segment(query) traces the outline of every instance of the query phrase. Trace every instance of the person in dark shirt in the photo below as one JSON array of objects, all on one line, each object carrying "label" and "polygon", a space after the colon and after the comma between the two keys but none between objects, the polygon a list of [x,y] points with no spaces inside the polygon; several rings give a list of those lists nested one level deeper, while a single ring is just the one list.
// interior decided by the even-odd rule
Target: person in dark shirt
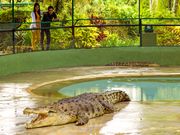
[{"label": "person in dark shirt", "polygon": [[46,50],[49,50],[50,46],[50,28],[49,30],[50,26],[50,22],[54,21],[58,21],[56,13],[54,12],[54,8],[51,6],[48,7],[48,12],[45,12],[43,15],[41,26],[41,47],[43,51],[44,49],[44,44],[43,46],[44,38],[44,33],[46,34],[47,42],[46,46]]}]

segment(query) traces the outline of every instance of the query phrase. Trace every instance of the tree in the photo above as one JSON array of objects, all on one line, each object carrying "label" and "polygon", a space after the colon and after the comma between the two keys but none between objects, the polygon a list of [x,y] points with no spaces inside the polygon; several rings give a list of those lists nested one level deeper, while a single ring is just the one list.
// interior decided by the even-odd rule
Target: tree
[{"label": "tree", "polygon": [[178,10],[179,0],[173,0],[172,12],[176,14]]}]

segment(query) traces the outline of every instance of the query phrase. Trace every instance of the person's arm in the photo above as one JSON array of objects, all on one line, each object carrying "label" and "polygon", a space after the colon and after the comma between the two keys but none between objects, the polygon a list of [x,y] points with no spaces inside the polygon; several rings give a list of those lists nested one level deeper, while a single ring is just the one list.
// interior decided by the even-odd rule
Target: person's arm
[{"label": "person's arm", "polygon": [[40,11],[41,20],[43,18],[44,12],[42,11]]},{"label": "person's arm", "polygon": [[54,18],[53,21],[59,21],[59,19],[58,18]]},{"label": "person's arm", "polygon": [[31,23],[30,28],[36,28],[36,24],[35,21],[36,23],[35,13],[33,11],[31,14],[32,21],[32,25]]},{"label": "person's arm", "polygon": [[35,13],[33,11],[31,14],[32,22],[36,22]]},{"label": "person's arm", "polygon": [[59,21],[59,19],[57,17],[56,13],[53,13],[53,20],[51,21]]}]

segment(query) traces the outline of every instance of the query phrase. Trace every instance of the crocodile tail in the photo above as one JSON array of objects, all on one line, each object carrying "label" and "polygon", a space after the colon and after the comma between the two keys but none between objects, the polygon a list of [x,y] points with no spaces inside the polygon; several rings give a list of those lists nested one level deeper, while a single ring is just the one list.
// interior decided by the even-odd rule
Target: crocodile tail
[{"label": "crocodile tail", "polygon": [[130,99],[128,95],[126,95],[128,94],[123,91],[107,91],[103,93],[103,96],[106,101],[113,104],[120,102],[126,101],[130,101]]}]

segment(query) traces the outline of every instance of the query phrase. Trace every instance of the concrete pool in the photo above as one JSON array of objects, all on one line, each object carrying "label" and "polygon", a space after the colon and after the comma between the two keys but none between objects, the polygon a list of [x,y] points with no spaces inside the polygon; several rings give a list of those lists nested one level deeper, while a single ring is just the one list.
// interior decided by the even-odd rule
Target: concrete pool
[{"label": "concrete pool", "polygon": [[[59,99],[59,95],[53,95],[47,91],[41,95],[42,91],[41,87],[46,85],[55,83],[60,82],[65,86],[69,82],[87,79],[99,79],[113,77],[123,77],[125,78],[131,76],[131,77],[140,76],[166,76],[167,78],[170,76],[180,76],[180,68],[135,68],[109,67],[83,67],[79,68],[58,69],[42,71],[41,72],[25,73],[3,77],[0,78],[0,93],[1,97],[0,102],[0,134],[4,135],[9,134],[13,135],[14,134],[22,135],[25,134],[31,135],[50,134],[73,135],[96,134],[105,134],[109,135],[120,134],[163,134],[180,134],[180,122],[180,100],[162,101],[153,101],[155,102],[147,101],[146,102],[136,101],[131,102],[128,104],[121,104],[117,106],[121,108],[120,111],[112,114],[108,114],[94,119],[91,119],[88,124],[84,126],[78,127],[73,124],[71,124],[60,126],[55,126],[28,130],[24,128],[24,123],[29,120],[29,117],[22,114],[23,109],[26,107],[35,107],[40,105],[44,105]],[[38,88],[40,92],[38,94]]]},{"label": "concrete pool", "polygon": [[[130,97],[131,101],[171,101],[180,100],[180,78],[178,77],[138,77],[140,78],[134,77],[128,77],[124,78],[120,77],[122,78],[113,78],[90,81],[87,81],[79,83],[72,84],[59,89],[58,92],[63,95],[69,97],[76,96],[85,93],[93,92],[94,93],[98,92],[111,91],[121,90],[126,92]],[[59,83],[59,87],[61,87],[61,83]]]}]

